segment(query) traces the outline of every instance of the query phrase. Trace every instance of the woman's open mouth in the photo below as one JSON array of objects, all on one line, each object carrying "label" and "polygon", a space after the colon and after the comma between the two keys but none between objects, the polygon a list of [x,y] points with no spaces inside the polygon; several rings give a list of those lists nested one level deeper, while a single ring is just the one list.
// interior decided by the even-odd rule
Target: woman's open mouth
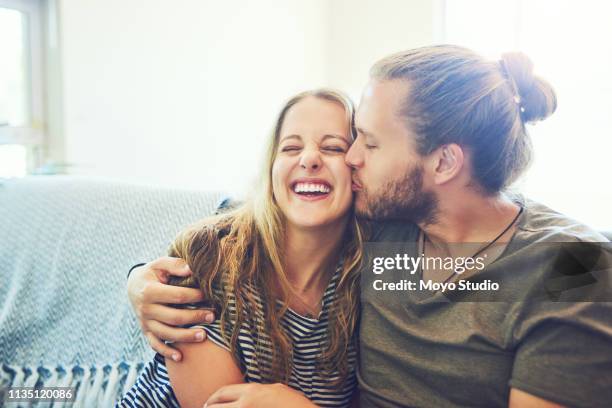
[{"label": "woman's open mouth", "polygon": [[299,198],[303,200],[310,201],[321,200],[326,198],[330,195],[332,188],[330,184],[324,180],[297,180],[291,184],[291,189]]}]

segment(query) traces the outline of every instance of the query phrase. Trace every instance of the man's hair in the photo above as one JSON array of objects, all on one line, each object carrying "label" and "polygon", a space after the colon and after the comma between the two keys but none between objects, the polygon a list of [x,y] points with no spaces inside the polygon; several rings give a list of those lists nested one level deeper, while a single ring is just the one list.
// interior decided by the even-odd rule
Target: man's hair
[{"label": "man's hair", "polygon": [[416,133],[418,152],[422,155],[429,154],[442,145],[456,143],[472,153],[471,165],[474,179],[485,194],[492,194],[500,191],[516,180],[530,164],[532,153],[531,143],[524,124],[545,119],[556,110],[556,98],[554,89],[544,80],[532,74],[533,64],[527,56],[521,53],[506,53],[500,61],[488,61],[469,49],[452,45],[439,45],[414,49],[389,56],[377,62],[370,71],[371,78],[379,80],[401,80],[409,82],[409,90],[398,114],[408,120],[410,129]]}]

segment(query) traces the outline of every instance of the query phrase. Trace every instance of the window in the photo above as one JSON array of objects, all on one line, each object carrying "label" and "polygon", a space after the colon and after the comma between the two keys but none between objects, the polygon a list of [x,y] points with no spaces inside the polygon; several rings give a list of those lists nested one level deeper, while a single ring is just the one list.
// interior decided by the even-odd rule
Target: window
[{"label": "window", "polygon": [[0,65],[0,177],[18,177],[24,175],[39,163],[35,161],[43,143],[44,125],[44,114],[42,72],[41,20],[40,3],[36,0],[0,0],[0,53],[2,61]]},{"label": "window", "polygon": [[521,50],[533,60],[536,73],[550,81],[556,91],[558,99],[558,111],[546,120],[530,127],[535,153],[534,163],[518,187],[527,195],[596,228],[612,230],[612,214],[609,209],[612,202],[612,192],[608,167],[612,145],[612,48],[609,41],[612,37],[612,25],[609,20],[612,13],[612,3],[594,0],[573,1],[567,0],[445,0],[443,11],[444,41],[464,45],[488,57],[498,58],[502,52]]}]

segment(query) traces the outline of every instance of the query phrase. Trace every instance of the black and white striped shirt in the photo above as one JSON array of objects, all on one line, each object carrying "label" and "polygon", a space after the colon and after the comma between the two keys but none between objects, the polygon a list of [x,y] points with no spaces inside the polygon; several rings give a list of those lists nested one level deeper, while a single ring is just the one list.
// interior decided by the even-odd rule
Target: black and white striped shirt
[{"label": "black and white striped shirt", "polygon": [[[287,331],[293,346],[292,366],[290,379],[287,385],[301,392],[314,403],[321,407],[348,407],[356,382],[356,352],[352,343],[349,347],[348,358],[349,374],[344,384],[335,387],[331,383],[333,378],[326,378],[317,369],[317,357],[322,353],[322,346],[326,341],[328,334],[328,315],[334,296],[341,268],[339,265],[324,293],[321,312],[317,319],[303,316],[290,309],[285,314],[281,323]],[[180,407],[170,383],[163,356],[157,353],[153,359],[143,370],[136,382],[117,405],[117,407]],[[271,350],[264,347],[263,353],[256,353],[254,331],[246,322],[240,329],[237,347],[238,359],[246,382],[261,382],[261,376],[258,366],[270,363]],[[226,350],[230,351],[229,341],[221,335],[220,321],[194,326],[203,328],[207,333],[208,339]],[[230,298],[230,312],[234,313],[233,304]],[[261,302],[260,298],[255,294],[256,301]],[[266,335],[259,330],[258,336]],[[230,334],[228,329],[226,326],[226,334]]]}]

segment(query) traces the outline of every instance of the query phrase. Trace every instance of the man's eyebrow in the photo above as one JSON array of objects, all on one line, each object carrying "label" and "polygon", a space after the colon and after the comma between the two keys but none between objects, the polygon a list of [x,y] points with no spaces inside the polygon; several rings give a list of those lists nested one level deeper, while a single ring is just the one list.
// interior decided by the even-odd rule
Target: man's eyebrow
[{"label": "man's eyebrow", "polygon": [[282,138],[279,142],[281,142],[288,139],[296,139],[300,141],[302,140],[301,136],[300,136],[296,134],[290,134],[292,135],[288,135]]},{"label": "man's eyebrow", "polygon": [[347,137],[335,134],[327,134],[323,136],[322,141],[324,141],[331,138],[335,139],[339,139],[343,141],[348,144],[350,144],[350,142],[345,138]]}]

